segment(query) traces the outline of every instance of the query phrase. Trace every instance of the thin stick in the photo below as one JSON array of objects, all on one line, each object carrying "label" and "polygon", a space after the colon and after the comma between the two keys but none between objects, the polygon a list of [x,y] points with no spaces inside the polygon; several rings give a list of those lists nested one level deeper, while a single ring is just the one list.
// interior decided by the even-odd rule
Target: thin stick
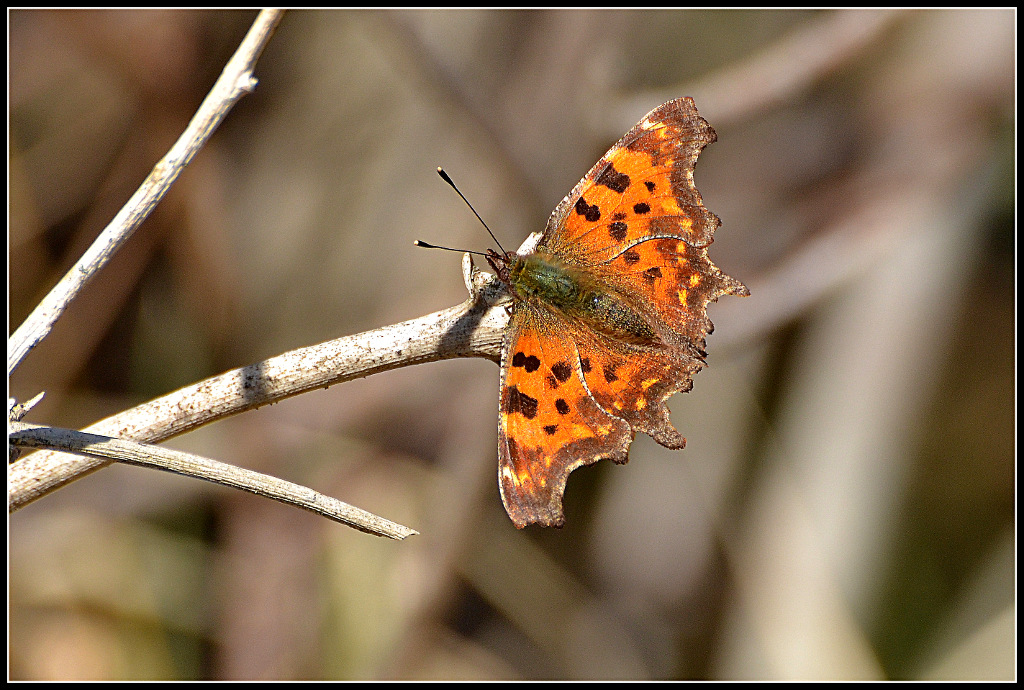
[{"label": "thin stick", "polygon": [[161,470],[205,480],[297,506],[368,533],[399,540],[419,532],[310,489],[281,479],[200,456],[150,445],[62,428],[11,422],[9,426],[9,443],[26,447],[54,449],[81,455]]},{"label": "thin stick", "polygon": [[257,82],[252,72],[255,63],[283,14],[282,10],[262,10],[253,25],[182,135],[162,160],[158,162],[144,182],[78,261],[41,302],[9,339],[8,376],[46,336],[60,317],[84,286],[92,280],[153,210],[185,167],[206,142],[234,104],[243,96],[253,90]]}]

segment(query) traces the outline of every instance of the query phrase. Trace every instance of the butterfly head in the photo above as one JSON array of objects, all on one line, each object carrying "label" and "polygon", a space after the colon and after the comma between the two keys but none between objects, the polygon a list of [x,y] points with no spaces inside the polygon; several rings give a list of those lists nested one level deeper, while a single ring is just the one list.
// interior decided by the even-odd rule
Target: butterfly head
[{"label": "butterfly head", "polygon": [[517,299],[522,299],[515,286],[519,281],[522,270],[523,262],[521,257],[514,253],[510,252],[501,253],[489,248],[484,258],[494,271],[497,277],[505,286],[511,295]]}]

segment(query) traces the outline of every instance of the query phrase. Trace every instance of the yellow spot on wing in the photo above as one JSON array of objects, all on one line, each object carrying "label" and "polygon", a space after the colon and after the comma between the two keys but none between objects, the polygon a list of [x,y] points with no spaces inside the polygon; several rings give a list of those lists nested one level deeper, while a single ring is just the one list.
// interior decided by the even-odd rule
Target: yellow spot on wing
[{"label": "yellow spot on wing", "polygon": [[573,425],[573,432],[572,436],[574,440],[592,437],[594,435],[588,427],[579,425]]}]

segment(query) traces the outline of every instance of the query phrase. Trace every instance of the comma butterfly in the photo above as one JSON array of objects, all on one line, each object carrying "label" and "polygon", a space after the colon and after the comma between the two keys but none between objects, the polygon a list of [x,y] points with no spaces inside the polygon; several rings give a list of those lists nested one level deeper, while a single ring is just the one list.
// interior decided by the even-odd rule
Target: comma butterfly
[{"label": "comma butterfly", "polygon": [[712,127],[699,115],[691,98],[680,98],[657,107],[620,139],[555,208],[543,233],[534,233],[515,254],[489,251],[487,260],[514,299],[502,349],[499,409],[499,484],[505,509],[518,529],[532,523],[560,527],[564,522],[562,498],[569,473],[605,457],[624,464],[635,432],[642,431],[667,448],[681,449],[686,441],[671,424],[665,400],[676,391],[690,391],[693,375],[705,365],[705,336],[714,329],[706,314],[706,304],[724,294],[748,296],[747,287],[720,271],[706,255],[720,220],[704,206],[692,178],[699,151],[718,137]]}]

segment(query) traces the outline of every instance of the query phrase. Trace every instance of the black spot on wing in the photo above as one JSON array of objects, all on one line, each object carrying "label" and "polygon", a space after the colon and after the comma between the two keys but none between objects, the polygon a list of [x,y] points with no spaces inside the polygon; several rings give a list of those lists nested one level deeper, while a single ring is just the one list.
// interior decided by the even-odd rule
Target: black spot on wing
[{"label": "black spot on wing", "polygon": [[582,196],[575,204],[574,209],[577,214],[583,216],[588,222],[595,222],[599,220],[602,215],[598,206],[588,204]]},{"label": "black spot on wing", "polygon": [[630,185],[630,179],[628,175],[616,171],[612,165],[609,165],[598,177],[595,181],[597,184],[605,186],[620,194],[624,192]]},{"label": "black spot on wing", "polygon": [[512,359],[512,367],[522,367],[527,373],[531,373],[537,370],[540,365],[539,359],[534,355],[527,356],[521,351],[515,353]]},{"label": "black spot on wing", "polygon": [[662,272],[660,268],[656,266],[647,269],[643,272],[644,280],[650,283],[654,283],[662,277]]},{"label": "black spot on wing", "polygon": [[536,416],[538,409],[538,400],[519,391],[517,387],[513,385],[507,389],[505,411],[509,414],[520,414],[528,419],[532,419]]},{"label": "black spot on wing", "polygon": [[572,374],[571,366],[566,362],[562,361],[555,364],[551,369],[553,376],[561,383],[563,383],[569,379]]}]

